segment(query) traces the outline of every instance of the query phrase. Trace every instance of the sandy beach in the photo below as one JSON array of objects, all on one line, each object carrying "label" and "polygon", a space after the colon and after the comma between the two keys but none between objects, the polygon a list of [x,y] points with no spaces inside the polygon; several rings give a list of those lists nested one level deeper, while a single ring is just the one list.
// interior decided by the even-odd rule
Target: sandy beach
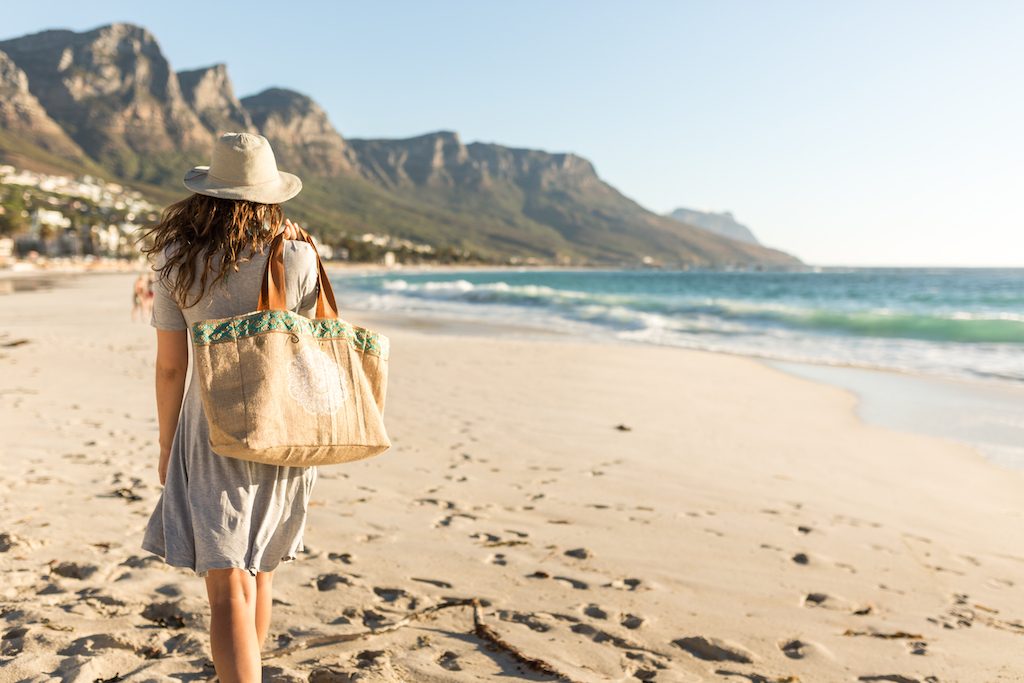
[{"label": "sandy beach", "polygon": [[[965,445],[864,424],[856,417],[854,395],[739,357],[662,347],[506,338],[498,326],[471,333],[346,309],[341,291],[337,297],[347,319],[391,336],[392,358],[386,418],[394,447],[373,460],[322,468],[305,534],[305,553],[275,572],[275,610],[265,661],[265,681],[727,681],[756,683],[861,681],[981,683],[1024,680],[1024,474],[991,464]],[[85,273],[0,299],[0,681],[196,681],[213,679],[204,584],[188,569],[172,568],[139,547],[142,531],[159,493],[153,372],[154,330],[128,317],[133,273]]]}]

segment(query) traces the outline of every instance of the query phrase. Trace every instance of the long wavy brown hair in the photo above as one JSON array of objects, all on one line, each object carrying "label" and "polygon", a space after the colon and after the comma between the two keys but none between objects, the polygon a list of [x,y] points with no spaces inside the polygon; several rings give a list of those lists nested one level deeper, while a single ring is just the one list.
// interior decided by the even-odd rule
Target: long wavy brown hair
[{"label": "long wavy brown hair", "polygon": [[[189,197],[171,204],[165,208],[158,223],[143,233],[140,240],[152,239],[152,244],[140,250],[148,255],[159,254],[169,247],[166,261],[156,270],[161,278],[173,272],[173,279],[168,281],[173,296],[183,309],[196,304],[207,290],[225,277],[229,272],[238,270],[238,263],[247,261],[246,251],[261,252],[277,232],[284,218],[280,204],[265,204],[252,201],[227,199],[194,193]],[[203,265],[201,270],[199,293],[195,301],[189,304],[186,299],[197,275],[197,257],[204,252]],[[210,273],[216,274],[208,283]]]}]

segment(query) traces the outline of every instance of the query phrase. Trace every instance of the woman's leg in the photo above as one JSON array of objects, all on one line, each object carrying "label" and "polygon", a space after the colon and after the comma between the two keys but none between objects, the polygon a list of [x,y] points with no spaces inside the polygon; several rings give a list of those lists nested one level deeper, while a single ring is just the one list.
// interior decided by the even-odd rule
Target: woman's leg
[{"label": "woman's leg", "polygon": [[215,667],[220,683],[260,683],[262,676],[260,652],[255,625],[256,605],[256,579],[245,570],[236,568],[224,569],[210,569],[206,577],[206,584],[211,610],[211,647]]},{"label": "woman's leg", "polygon": [[272,587],[273,571],[268,572],[258,572],[256,578],[256,592],[255,621],[258,641],[261,651],[267,637],[271,620],[272,602]]}]

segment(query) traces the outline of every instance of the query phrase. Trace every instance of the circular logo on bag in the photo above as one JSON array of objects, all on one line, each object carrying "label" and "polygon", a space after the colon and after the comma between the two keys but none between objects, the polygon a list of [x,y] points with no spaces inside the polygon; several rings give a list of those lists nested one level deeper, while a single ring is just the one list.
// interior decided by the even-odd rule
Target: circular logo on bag
[{"label": "circular logo on bag", "polygon": [[291,397],[310,413],[319,414],[329,414],[337,412],[343,405],[348,395],[345,379],[332,357],[316,346],[309,345],[302,348],[288,366],[288,390]]}]

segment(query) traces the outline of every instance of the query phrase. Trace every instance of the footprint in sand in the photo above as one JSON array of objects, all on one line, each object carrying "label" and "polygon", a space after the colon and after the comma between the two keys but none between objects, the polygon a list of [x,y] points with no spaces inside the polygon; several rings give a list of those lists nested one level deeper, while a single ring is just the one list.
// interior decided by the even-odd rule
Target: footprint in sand
[{"label": "footprint in sand", "polygon": [[496,614],[503,621],[524,625],[536,632],[546,632],[551,630],[552,626],[549,622],[553,620],[552,616],[544,614],[521,612],[510,610],[498,610]]},{"label": "footprint in sand", "polygon": [[63,577],[81,580],[87,579],[95,573],[100,568],[94,564],[70,562],[71,561],[57,563],[52,560],[50,568],[50,572]]},{"label": "footprint in sand", "polygon": [[475,521],[479,518],[471,514],[467,513],[458,512],[446,516],[437,520],[433,524],[433,528],[449,527],[457,520],[466,520]]},{"label": "footprint in sand", "polygon": [[846,611],[858,616],[869,614],[872,610],[871,606],[856,606],[852,603],[844,598],[820,592],[812,592],[805,596],[802,603],[804,607],[815,608],[819,608],[842,611]]},{"label": "footprint in sand", "polygon": [[179,602],[156,602],[148,604],[140,615],[144,618],[169,629],[181,629],[193,625],[197,622],[197,616],[180,608]]},{"label": "footprint in sand", "polygon": [[119,564],[119,566],[124,566],[135,569],[156,568],[162,568],[165,566],[163,562],[158,556],[154,555],[145,556],[131,555]]},{"label": "footprint in sand", "polygon": [[620,624],[627,629],[634,630],[640,628],[646,620],[642,617],[628,613],[621,615]]},{"label": "footprint in sand", "polygon": [[398,600],[404,597],[409,597],[408,592],[403,589],[397,588],[390,588],[374,587],[373,591],[382,601],[390,603]]},{"label": "footprint in sand", "polygon": [[620,590],[635,591],[641,588],[642,584],[641,580],[637,578],[625,578],[621,579],[617,579],[607,584],[604,584],[605,587],[615,588]]},{"label": "footprint in sand", "polygon": [[593,556],[592,552],[585,548],[582,547],[578,548],[572,549],[564,551],[564,555],[570,557],[577,559],[588,559]]},{"label": "footprint in sand", "polygon": [[453,651],[445,651],[436,660],[438,665],[447,670],[452,671],[461,671],[462,669],[457,656]]},{"label": "footprint in sand", "polygon": [[506,557],[503,553],[496,553],[488,556],[489,557],[485,560],[489,563],[501,566],[505,566],[509,563]]},{"label": "footprint in sand", "polygon": [[587,616],[596,619],[604,620],[608,619],[608,613],[597,605],[592,603],[582,608],[582,612]]},{"label": "footprint in sand", "polygon": [[287,670],[279,666],[274,666],[264,665],[262,671],[262,680],[267,681],[273,681],[276,683],[306,683],[307,679],[296,672]]},{"label": "footprint in sand", "polygon": [[30,549],[43,544],[32,541],[13,533],[5,532],[0,534],[0,552],[7,552],[15,548]]},{"label": "footprint in sand", "polygon": [[310,673],[308,679],[309,683],[349,683],[366,680],[389,681],[404,680],[404,677],[399,677],[392,666],[388,652],[384,650],[364,650],[355,655],[343,668],[353,667],[367,672],[366,675],[335,668],[331,666],[319,666]]},{"label": "footprint in sand", "polygon": [[571,587],[576,590],[585,590],[589,589],[589,585],[586,582],[569,577],[561,576],[553,576],[552,578],[557,581],[568,584]]},{"label": "footprint in sand", "polygon": [[351,578],[347,576],[335,573],[320,574],[315,580],[316,585],[318,590],[322,592],[336,589],[340,586],[353,586],[354,584]]},{"label": "footprint in sand", "polygon": [[4,632],[0,638],[0,656],[15,656],[21,653],[24,648],[24,640],[29,631],[28,627],[12,627]]},{"label": "footprint in sand", "polygon": [[328,554],[328,559],[334,561],[340,562],[344,564],[348,565],[352,564],[354,560],[352,554],[348,553],[336,553],[332,552]]},{"label": "footprint in sand", "polygon": [[153,589],[158,593],[167,597],[181,597],[183,593],[179,586],[175,584],[166,584]]},{"label": "footprint in sand", "polygon": [[362,622],[365,627],[371,628],[375,628],[388,620],[385,616],[373,610],[368,609],[362,611]]},{"label": "footprint in sand", "polygon": [[553,576],[541,570],[538,570],[526,576],[526,578],[543,579],[551,578],[552,579],[567,584],[573,588],[579,590],[584,590],[589,589],[589,585],[582,581],[568,577],[562,576]]},{"label": "footprint in sand", "polygon": [[164,654],[162,649],[148,647],[133,643],[122,637],[103,633],[84,636],[76,639],[56,653],[59,655],[68,656],[82,655],[91,656],[97,655],[101,649],[122,649],[134,651],[153,657],[158,657]]},{"label": "footprint in sand", "polygon": [[778,644],[780,649],[787,658],[799,660],[804,658],[805,654],[804,649],[807,644],[797,639]]},{"label": "footprint in sand", "polygon": [[529,545],[529,542],[520,538],[516,539],[504,539],[499,535],[491,533],[482,532],[478,532],[470,535],[470,538],[482,542],[483,547],[501,547],[508,546]]},{"label": "footprint in sand", "polygon": [[657,654],[638,643],[627,640],[612,633],[595,627],[592,625],[584,623],[577,623],[570,627],[570,630],[577,634],[582,635],[589,638],[596,643],[609,643],[617,647],[631,652],[629,654],[643,657],[642,653]]},{"label": "footprint in sand", "polygon": [[97,615],[105,618],[128,615],[134,611],[134,606],[124,601],[102,592],[101,588],[87,588],[76,592],[80,597],[78,602],[70,606],[63,606],[67,611],[79,614]]},{"label": "footprint in sand", "polygon": [[720,662],[724,661],[748,664],[753,662],[753,655],[743,647],[720,639],[701,636],[691,636],[672,640],[673,644],[699,660]]}]

